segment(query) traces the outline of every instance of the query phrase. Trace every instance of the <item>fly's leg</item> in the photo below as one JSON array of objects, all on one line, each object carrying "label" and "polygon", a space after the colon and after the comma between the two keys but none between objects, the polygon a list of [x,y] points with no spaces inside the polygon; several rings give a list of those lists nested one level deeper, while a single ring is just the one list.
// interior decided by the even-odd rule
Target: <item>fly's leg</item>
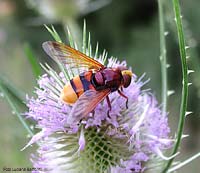
[{"label": "fly's leg", "polygon": [[96,110],[92,110],[91,114],[92,112],[92,117],[94,117],[95,111]]},{"label": "fly's leg", "polygon": [[128,97],[125,95],[119,90],[118,91],[119,95],[125,98],[126,100],[126,107],[128,110]]},{"label": "fly's leg", "polygon": [[109,111],[111,111],[111,104],[110,100],[108,96],[106,96],[106,100],[109,108]]},{"label": "fly's leg", "polygon": [[109,114],[111,110],[111,104],[110,100],[108,96],[106,96],[106,100],[109,108],[107,112],[107,115],[110,119],[110,114]]}]

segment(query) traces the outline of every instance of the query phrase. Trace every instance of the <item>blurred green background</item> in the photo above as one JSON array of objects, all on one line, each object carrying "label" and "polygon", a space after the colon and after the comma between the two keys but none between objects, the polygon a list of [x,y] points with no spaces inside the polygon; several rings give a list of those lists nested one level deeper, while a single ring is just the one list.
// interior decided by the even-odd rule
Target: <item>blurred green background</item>
[{"label": "blurred green background", "polygon": [[[106,49],[110,56],[118,57],[121,60],[126,60],[133,69],[134,73],[139,76],[146,72],[145,80],[152,79],[144,88],[150,88],[161,103],[161,82],[159,54],[159,38],[158,5],[156,0],[85,0],[0,0],[0,74],[10,80],[10,84],[22,90],[32,96],[36,84],[36,80],[24,51],[25,44],[29,43],[33,51],[38,62],[44,63],[45,62],[52,63],[44,53],[40,45],[45,41],[53,39],[42,24],[53,25],[64,40],[66,40],[66,26],[68,26],[78,42],[81,38],[81,33],[84,19],[86,19],[87,25],[87,30],[91,32],[92,43],[95,47],[97,41],[99,42],[100,50]],[[191,135],[182,141],[181,152],[179,159],[183,160],[195,153],[200,151],[200,109],[199,105],[200,101],[200,44],[200,24],[199,20],[200,16],[200,4],[199,0],[181,0],[181,5],[187,45],[191,47],[187,52],[191,57],[188,61],[189,68],[196,72],[191,74],[189,79],[193,84],[189,89],[189,95],[188,110],[194,113],[187,117],[184,133]],[[20,151],[29,139],[26,132],[14,113],[13,115],[11,110],[5,99],[1,98],[0,101],[0,173],[3,167],[31,167],[29,156],[33,149],[30,147],[24,151]],[[164,12],[166,28],[167,54],[167,60],[170,65],[168,72],[168,86],[170,90],[174,90],[175,94],[169,97],[169,122],[172,129],[171,135],[173,136],[177,127],[178,122],[181,88],[181,67],[177,42],[177,37],[171,1],[166,1],[164,5]],[[198,173],[200,168],[199,158],[190,164],[179,170],[179,172],[186,173]],[[22,112],[27,110],[21,109]]]}]

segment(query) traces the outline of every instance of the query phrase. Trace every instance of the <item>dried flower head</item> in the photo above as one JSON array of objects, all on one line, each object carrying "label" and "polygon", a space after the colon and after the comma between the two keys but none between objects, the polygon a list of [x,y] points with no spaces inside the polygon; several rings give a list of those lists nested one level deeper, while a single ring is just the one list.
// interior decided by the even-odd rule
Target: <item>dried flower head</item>
[{"label": "dried flower head", "polygon": [[[172,140],[169,137],[170,130],[166,113],[162,113],[155,97],[147,89],[146,91],[141,89],[145,82],[142,82],[143,76],[138,79],[135,74],[132,78],[132,81],[129,87],[123,90],[124,94],[128,97],[128,107],[127,109],[125,99],[116,92],[111,93],[109,96],[111,101],[112,109],[108,116],[107,112],[109,108],[105,100],[100,103],[95,109],[95,113],[91,113],[80,121],[69,123],[69,116],[73,106],[63,103],[60,99],[60,94],[64,86],[70,79],[80,73],[75,69],[70,69],[62,64],[57,63],[62,71],[58,73],[46,64],[43,68],[47,71],[38,81],[38,87],[35,92],[38,97],[32,98],[27,97],[29,110],[26,115],[35,120],[40,131],[39,133],[35,135],[27,145],[28,146],[37,141],[39,146],[36,154],[32,155],[32,160],[34,167],[39,168],[38,172],[45,172],[92,173],[96,172],[101,173],[127,173],[142,172],[148,169],[159,169],[163,159],[169,159],[161,153],[171,147]],[[105,52],[98,57],[97,50],[95,56],[92,56],[92,51],[90,43],[87,48],[83,44],[83,49],[88,56],[92,57],[109,67],[115,67],[120,65],[127,66],[126,61],[120,62],[114,58],[107,59],[107,54]],[[109,63],[105,64],[106,58]]]}]

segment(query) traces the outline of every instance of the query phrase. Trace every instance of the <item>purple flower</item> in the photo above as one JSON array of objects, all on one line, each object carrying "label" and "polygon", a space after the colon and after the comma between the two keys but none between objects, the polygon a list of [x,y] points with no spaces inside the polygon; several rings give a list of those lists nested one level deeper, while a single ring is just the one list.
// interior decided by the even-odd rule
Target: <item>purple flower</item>
[{"label": "purple flower", "polygon": [[[55,72],[52,68],[47,65],[42,67],[47,71],[38,81],[38,88],[35,89],[36,97],[27,97],[27,105],[29,109],[26,115],[36,121],[39,131],[24,148],[36,142],[40,145],[39,146],[36,153],[32,155],[31,159],[35,168],[39,169],[35,172],[63,172],[74,173],[78,172],[87,173],[89,172],[132,173],[142,172],[148,169],[160,169],[155,166],[151,166],[156,162],[156,166],[162,163],[163,159],[169,159],[162,154],[166,149],[170,148],[173,140],[169,138],[170,129],[168,124],[167,113],[162,114],[156,99],[149,91],[141,89],[146,82],[142,82],[144,75],[138,79],[135,74],[129,87],[123,90],[124,94],[128,97],[128,108],[126,108],[126,100],[116,92],[111,93],[109,97],[111,101],[112,109],[108,116],[107,112],[109,108],[105,100],[96,106],[94,114],[91,113],[80,122],[69,123],[68,118],[73,106],[63,103],[60,99],[60,94],[64,86],[68,80],[79,73],[70,69],[66,68],[59,73]],[[115,67],[120,65],[127,66],[126,61],[120,62],[113,58],[109,58],[106,66],[111,67]],[[105,56],[100,56],[99,61],[103,62]]]}]

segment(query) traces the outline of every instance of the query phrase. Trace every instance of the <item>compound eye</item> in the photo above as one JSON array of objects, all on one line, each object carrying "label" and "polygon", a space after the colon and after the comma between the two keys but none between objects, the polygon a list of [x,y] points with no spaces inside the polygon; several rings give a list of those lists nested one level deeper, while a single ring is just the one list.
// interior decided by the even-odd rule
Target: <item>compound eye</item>
[{"label": "compound eye", "polygon": [[130,85],[131,81],[131,76],[129,75],[123,75],[123,84],[124,88],[126,88]]}]

